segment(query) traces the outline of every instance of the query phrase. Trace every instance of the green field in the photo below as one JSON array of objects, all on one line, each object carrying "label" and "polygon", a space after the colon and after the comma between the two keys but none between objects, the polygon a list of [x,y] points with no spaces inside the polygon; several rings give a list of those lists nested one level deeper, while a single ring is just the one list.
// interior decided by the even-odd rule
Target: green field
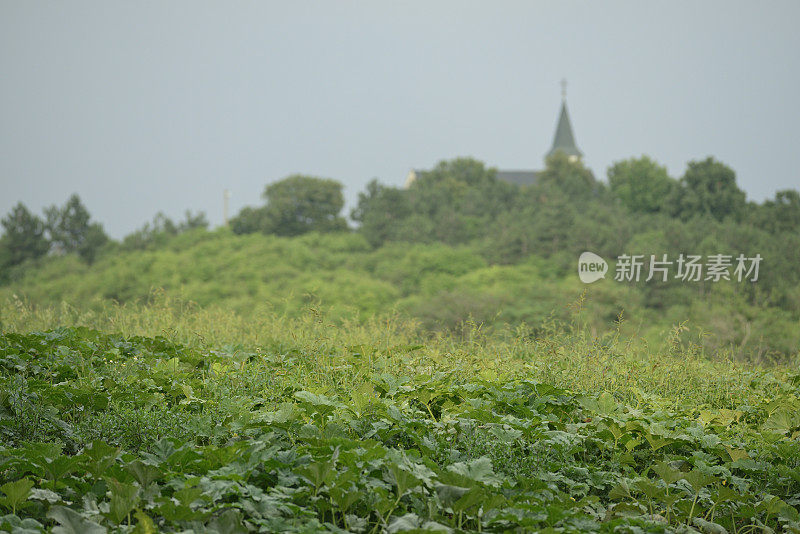
[{"label": "green field", "polygon": [[[800,194],[789,189],[762,203],[748,202],[731,169],[712,158],[691,163],[679,181],[646,156],[611,166],[608,187],[582,165],[557,153],[532,186],[518,187],[496,179],[495,171],[470,158],[441,163],[403,190],[370,182],[351,215],[358,228],[347,228],[340,183],[297,175],[267,186],[264,206],[243,208],[227,227],[209,231],[202,213],[177,224],[162,215],[120,241],[109,240],[76,196],[38,218],[20,203],[4,220],[0,249],[0,531],[69,533],[406,532],[701,532],[711,534],[800,532]],[[615,258],[630,254],[656,258],[761,256],[758,282],[728,279],[614,281]],[[579,255],[586,250],[610,260],[607,279],[583,285],[575,272]]]},{"label": "green field", "polygon": [[95,309],[37,306],[9,297],[2,306],[0,346],[0,509],[0,530],[15,532],[290,532],[588,532],[800,532],[800,375],[786,366],[766,368],[733,360],[707,358],[700,344],[681,342],[679,327],[656,346],[616,328],[595,336],[575,306],[565,321],[488,333],[476,323],[457,332],[421,333],[417,322],[400,316],[358,320],[331,319],[310,306],[295,313],[262,309],[245,313],[189,303],[156,292],[143,304],[96,304]]},{"label": "green field", "polygon": [[154,248],[143,250],[111,249],[89,266],[75,255],[47,257],[17,273],[9,284],[0,286],[0,300],[17,299],[36,307],[60,307],[65,303],[74,308],[99,312],[108,301],[129,304],[148,301],[154,291],[162,290],[205,307],[211,306],[245,315],[271,313],[296,319],[311,310],[336,323],[403,316],[415,332],[462,334],[478,323],[485,332],[502,337],[520,328],[536,333],[546,330],[550,323],[578,320],[590,336],[617,331],[664,351],[667,337],[687,348],[697,345],[708,356],[765,362],[786,362],[797,356],[800,339],[797,303],[792,296],[786,308],[768,305],[748,295],[752,289],[734,281],[711,284],[624,284],[609,278],[586,286],[574,275],[578,253],[544,258],[533,254],[513,264],[494,263],[480,244],[453,246],[440,243],[392,243],[373,249],[359,233],[313,234],[290,238],[259,234],[237,235],[223,228],[213,232],[199,230],[179,235]]}]

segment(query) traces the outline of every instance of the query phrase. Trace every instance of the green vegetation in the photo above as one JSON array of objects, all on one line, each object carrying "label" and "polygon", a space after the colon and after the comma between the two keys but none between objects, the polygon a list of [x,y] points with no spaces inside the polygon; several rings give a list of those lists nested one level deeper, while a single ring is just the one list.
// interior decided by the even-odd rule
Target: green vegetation
[{"label": "green vegetation", "polygon": [[21,203],[17,204],[9,214],[0,221],[3,228],[3,234],[0,238],[0,284],[11,280],[20,273],[27,270],[50,251],[56,254],[76,254],[87,263],[92,263],[99,252],[108,241],[100,223],[91,223],[89,214],[77,195],[72,195],[63,207],[52,206],[45,209],[44,220],[33,214]]},{"label": "green vegetation", "polygon": [[[311,311],[294,319],[268,313],[238,314],[196,306],[155,294],[149,305],[108,305],[94,313],[66,307],[33,309],[11,300],[1,309],[5,333],[0,336],[0,452],[1,530],[37,533],[55,524],[53,532],[218,532],[593,531],[616,532],[665,531],[741,532],[798,530],[800,495],[800,374],[703,359],[697,346],[682,349],[669,337],[662,353],[616,333],[594,339],[579,327],[581,311],[576,307],[570,325],[553,325],[538,335],[510,331],[503,341],[476,328],[463,337],[420,338],[401,319],[344,323],[335,328]],[[42,332],[52,324],[75,325]]]},{"label": "green vegetation", "polygon": [[[209,231],[203,213],[176,224],[162,214],[119,243],[107,239],[76,197],[38,218],[20,204],[2,222],[0,286],[0,532],[30,533],[443,532],[800,532],[800,230],[800,194],[785,190],[763,204],[747,203],[731,169],[712,159],[691,163],[679,181],[647,157],[620,162],[610,168],[608,188],[579,163],[555,153],[535,185],[522,188],[496,180],[495,171],[470,158],[443,162],[403,190],[371,182],[351,215],[360,227],[346,228],[340,183],[297,175],[267,186],[264,207],[246,208],[225,228]],[[762,255],[759,281],[621,283],[608,278],[585,286],[575,274],[576,259],[586,249],[609,259],[625,254]]]},{"label": "green vegetation", "polygon": [[347,222],[339,216],[344,204],[341,184],[331,179],[323,179],[301,175],[293,175],[267,186],[263,194],[266,204],[262,207],[255,208],[251,207],[244,208],[240,214],[231,221],[231,228],[238,234],[258,232],[287,236],[293,236],[314,231],[321,232],[341,231],[347,228]]},{"label": "green vegetation", "polygon": [[[644,339],[657,346],[676,325],[684,323],[680,343],[699,343],[710,357],[715,355],[766,361],[785,361],[795,355],[800,344],[800,330],[797,326],[797,309],[759,306],[744,285],[735,281],[706,284],[671,282],[640,287],[606,279],[585,287],[574,273],[576,257],[565,258],[568,266],[561,267],[558,255],[547,259],[532,256],[513,265],[491,264],[491,256],[480,243],[453,247],[437,243],[391,243],[374,250],[361,235],[352,233],[316,234],[287,238],[257,234],[237,236],[223,229],[211,233],[198,228],[167,239],[158,248],[119,250],[114,254],[104,254],[89,266],[74,256],[42,258],[39,268],[22,274],[10,286],[0,287],[0,300],[16,296],[34,306],[57,306],[64,302],[82,310],[101,309],[105,300],[127,303],[147,300],[152,291],[159,288],[204,306],[215,306],[245,314],[269,311],[297,318],[312,305],[328,320],[384,318],[399,314],[417,321],[416,331],[432,333],[443,331],[458,333],[474,323],[482,323],[485,331],[501,334],[509,326],[527,328],[536,333],[550,320],[566,320],[570,313],[568,305],[584,293],[582,324],[597,336],[613,330],[621,313],[624,320],[623,333]],[[762,274],[765,286],[770,274],[765,266]]]}]

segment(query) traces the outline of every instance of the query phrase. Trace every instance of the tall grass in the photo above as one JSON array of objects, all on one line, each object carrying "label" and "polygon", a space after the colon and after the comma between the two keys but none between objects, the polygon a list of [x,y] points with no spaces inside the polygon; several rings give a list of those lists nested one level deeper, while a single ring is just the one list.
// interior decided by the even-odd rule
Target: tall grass
[{"label": "tall grass", "polygon": [[681,341],[682,327],[678,324],[657,347],[636,336],[623,336],[620,328],[598,337],[581,325],[579,306],[570,325],[552,322],[534,331],[523,326],[487,334],[480,324],[466,322],[458,333],[427,334],[413,321],[400,316],[368,320],[340,318],[329,320],[324,311],[309,307],[306,313],[294,317],[261,311],[247,316],[219,308],[203,307],[157,290],[146,302],[122,305],[105,301],[87,311],[65,304],[53,307],[37,307],[14,296],[0,304],[0,330],[11,332],[41,331],[66,326],[82,326],[126,336],[157,336],[205,350],[220,349],[244,362],[261,356],[286,360],[284,377],[310,390],[352,390],[376,372],[408,377],[445,373],[457,380],[480,379],[498,381],[526,377],[578,392],[595,393],[608,392],[625,403],[654,405],[675,410],[706,407],[717,409],[756,403],[779,385],[793,365],[766,368],[724,357],[711,360],[703,352],[700,343]]}]

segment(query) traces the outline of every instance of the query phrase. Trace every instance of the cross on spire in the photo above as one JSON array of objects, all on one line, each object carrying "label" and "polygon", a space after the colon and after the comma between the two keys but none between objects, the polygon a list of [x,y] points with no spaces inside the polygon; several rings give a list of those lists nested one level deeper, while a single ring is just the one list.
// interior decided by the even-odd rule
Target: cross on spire
[{"label": "cross on spire", "polygon": [[575,141],[570,122],[567,110],[566,99],[566,79],[561,79],[562,104],[552,148],[548,153],[548,156],[558,151],[562,151],[568,156],[576,158],[580,158],[582,154],[577,147]]}]

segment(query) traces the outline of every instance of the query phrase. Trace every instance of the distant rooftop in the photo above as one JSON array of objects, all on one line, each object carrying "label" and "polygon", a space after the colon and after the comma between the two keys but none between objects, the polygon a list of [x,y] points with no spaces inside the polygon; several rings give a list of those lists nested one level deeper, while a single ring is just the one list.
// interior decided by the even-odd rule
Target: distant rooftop
[{"label": "distant rooftop", "polygon": [[[576,160],[582,157],[582,152],[577,148],[566,104],[566,81],[562,79],[562,102],[552,147],[547,153],[547,158],[560,150],[572,160]],[[530,170],[497,170],[497,178],[502,181],[523,186],[534,185],[542,171]],[[404,187],[408,188],[424,170],[412,169],[407,176]]]},{"label": "distant rooftop", "polygon": [[519,185],[531,185],[536,183],[540,171],[522,170],[497,170],[497,178],[503,181]]}]

